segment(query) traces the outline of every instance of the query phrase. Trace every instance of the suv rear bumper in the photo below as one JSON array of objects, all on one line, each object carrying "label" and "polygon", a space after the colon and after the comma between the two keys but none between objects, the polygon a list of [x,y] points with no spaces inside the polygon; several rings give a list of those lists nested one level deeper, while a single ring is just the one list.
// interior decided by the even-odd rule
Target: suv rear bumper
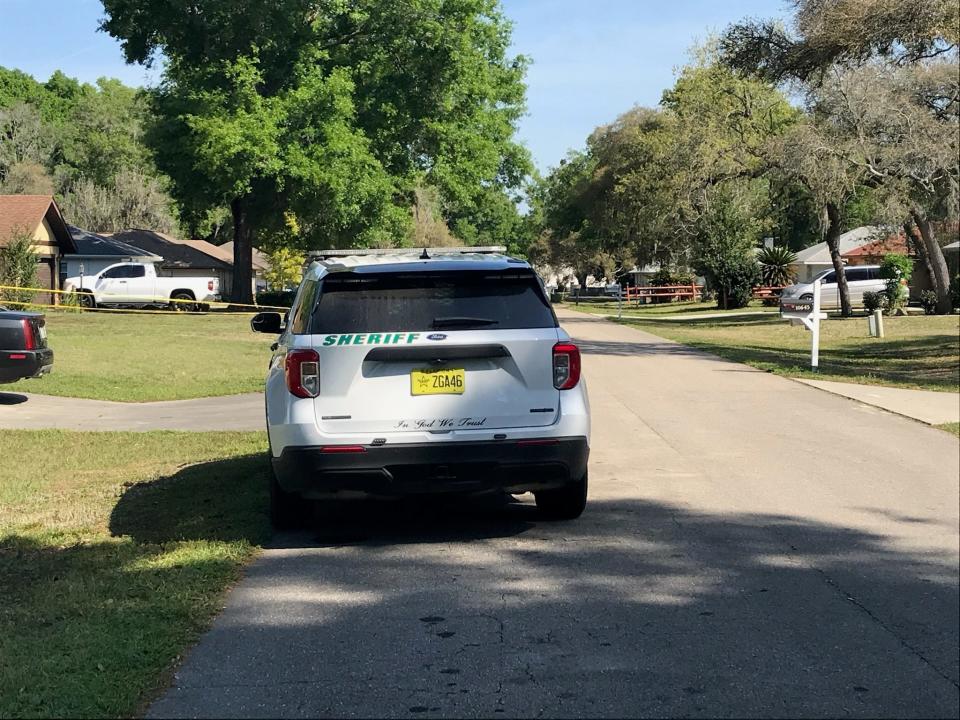
[{"label": "suv rear bumper", "polygon": [[499,490],[514,493],[558,488],[583,477],[587,468],[589,447],[585,436],[540,439],[354,446],[363,450],[354,452],[331,452],[321,447],[288,447],[272,460],[278,483],[284,490],[312,498],[339,497],[392,497],[414,494],[457,493],[479,493]]},{"label": "suv rear bumper", "polygon": [[10,383],[25,378],[37,377],[49,373],[52,369],[54,354],[51,348],[45,348],[38,350],[14,350],[10,351],[0,350],[0,383]]}]

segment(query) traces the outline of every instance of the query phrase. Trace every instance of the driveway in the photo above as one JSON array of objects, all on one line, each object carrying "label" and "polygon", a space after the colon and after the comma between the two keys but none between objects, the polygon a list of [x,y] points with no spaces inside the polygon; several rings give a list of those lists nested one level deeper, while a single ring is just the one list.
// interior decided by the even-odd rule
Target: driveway
[{"label": "driveway", "polygon": [[572,522],[541,522],[529,500],[494,506],[366,506],[320,518],[313,529],[277,537],[228,597],[225,610],[186,659],[169,689],[150,709],[151,716],[392,716],[855,716],[956,717],[958,713],[958,441],[939,430],[792,381],[725,361],[602,319],[566,312],[562,324],[581,342],[594,415],[590,502],[583,518]]},{"label": "driveway", "polygon": [[222,397],[142,403],[129,403],[6,392],[0,386],[0,429],[41,429],[52,428],[72,430],[122,431],[180,430],[193,431],[264,430],[264,398],[262,392]]}]

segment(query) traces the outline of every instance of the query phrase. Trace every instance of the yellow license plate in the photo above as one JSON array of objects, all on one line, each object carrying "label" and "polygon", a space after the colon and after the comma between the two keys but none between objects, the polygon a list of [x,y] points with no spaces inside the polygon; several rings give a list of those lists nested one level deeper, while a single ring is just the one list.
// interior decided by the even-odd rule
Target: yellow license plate
[{"label": "yellow license plate", "polygon": [[450,394],[463,394],[465,389],[465,369],[426,369],[424,370],[412,370],[411,375],[411,395]]}]

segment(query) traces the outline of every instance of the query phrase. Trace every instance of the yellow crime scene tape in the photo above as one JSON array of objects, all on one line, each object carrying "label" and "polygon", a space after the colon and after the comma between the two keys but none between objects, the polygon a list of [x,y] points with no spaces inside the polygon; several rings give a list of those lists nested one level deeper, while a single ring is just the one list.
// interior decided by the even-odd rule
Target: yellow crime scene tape
[{"label": "yellow crime scene tape", "polygon": [[[132,296],[132,300],[138,300],[159,304],[173,304],[178,303],[190,305],[200,305],[212,308],[216,307],[227,308],[253,308],[245,313],[252,314],[266,310],[289,311],[288,307],[238,303],[224,301],[203,301],[160,298],[149,296]],[[93,308],[84,307],[78,303],[74,305],[61,305],[5,300],[0,300],[0,304],[9,305],[49,308],[72,311],[87,311],[150,314],[183,314],[176,310],[160,310],[105,308],[101,307]],[[42,294],[46,293],[79,297],[80,293],[74,290],[56,290],[48,288],[42,288],[0,285],[0,290],[9,290],[31,292]]]}]

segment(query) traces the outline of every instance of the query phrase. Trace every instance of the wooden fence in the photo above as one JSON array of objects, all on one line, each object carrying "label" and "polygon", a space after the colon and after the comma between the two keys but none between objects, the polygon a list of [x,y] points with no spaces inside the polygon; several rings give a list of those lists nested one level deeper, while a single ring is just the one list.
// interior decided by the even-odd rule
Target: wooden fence
[{"label": "wooden fence", "polygon": [[[623,292],[623,299],[638,304],[655,302],[690,301],[702,299],[704,287],[694,283],[687,285],[643,286],[627,286]],[[754,288],[751,295],[752,299],[764,300],[777,298],[782,290],[782,286],[759,286]]]}]

